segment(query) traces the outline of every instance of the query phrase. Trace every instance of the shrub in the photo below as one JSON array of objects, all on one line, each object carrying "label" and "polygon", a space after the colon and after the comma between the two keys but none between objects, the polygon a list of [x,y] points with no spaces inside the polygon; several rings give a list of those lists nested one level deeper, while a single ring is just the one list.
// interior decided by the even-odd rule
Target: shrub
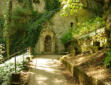
[{"label": "shrub", "polygon": [[111,49],[108,49],[106,52],[106,57],[104,61],[104,66],[108,68],[111,68]]},{"label": "shrub", "polygon": [[[15,72],[15,65],[14,60],[12,60],[14,61],[10,60],[8,61],[7,61],[3,64],[0,65],[0,85],[9,85],[10,81],[11,74]],[[17,69],[16,67],[17,71],[17,72],[21,72],[25,67],[24,66],[27,62],[26,61],[26,57],[23,61],[22,57],[19,56],[17,59]],[[18,60],[18,58],[19,58],[19,59]]]},{"label": "shrub", "polygon": [[83,21],[84,22],[79,22],[78,21],[77,26],[75,30],[73,30],[73,36],[76,37],[80,37],[80,36],[88,34],[100,28],[104,27],[105,24],[103,16],[102,18],[98,16],[96,16],[90,19],[91,18],[89,18]]},{"label": "shrub", "polygon": [[72,39],[72,35],[70,31],[69,31],[65,33],[64,33],[61,38],[61,42],[65,45],[67,43]]}]

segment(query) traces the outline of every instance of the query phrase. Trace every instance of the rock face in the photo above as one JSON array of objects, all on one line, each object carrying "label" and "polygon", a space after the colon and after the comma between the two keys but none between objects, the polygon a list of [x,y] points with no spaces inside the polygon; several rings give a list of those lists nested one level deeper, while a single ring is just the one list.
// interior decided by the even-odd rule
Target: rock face
[{"label": "rock face", "polygon": [[[76,14],[74,15],[76,16],[61,16],[60,13],[61,15],[61,10],[56,13],[45,25],[44,23],[43,30],[42,32],[41,30],[41,34],[38,42],[36,43],[35,48],[35,54],[39,54],[40,52],[40,54],[45,53],[49,54],[49,53],[53,54],[55,53],[59,53],[57,54],[63,53],[65,49],[63,44],[61,42],[61,38],[64,33],[68,31],[71,25],[71,23],[75,24],[73,26],[73,30],[76,26],[76,23],[79,22],[80,22],[87,18],[94,16],[95,13],[92,12],[84,9],[82,9]],[[33,3],[32,3],[34,10],[38,11],[40,13],[44,13],[46,11],[45,8],[45,4],[46,6],[45,0],[33,0]],[[1,12],[0,16],[2,16],[2,18],[5,12],[6,11],[1,9],[6,9],[7,1],[8,0],[0,0],[0,12]],[[18,0],[13,0],[13,7],[17,6],[15,5],[21,6],[22,4],[23,3],[18,3]],[[49,46],[50,46],[50,48],[46,47]],[[78,17],[78,22],[77,20]],[[48,38],[48,42],[47,40]],[[48,53],[47,51],[48,49]],[[49,51],[50,49],[50,52]]]},{"label": "rock face", "polygon": [[35,10],[39,12],[39,13],[43,13],[45,10],[45,1],[43,0],[38,0],[38,2],[33,2],[34,11]]},{"label": "rock face", "polygon": [[[42,32],[41,34],[38,42],[35,47],[35,53],[42,54],[42,53],[46,53],[45,50],[46,47],[44,46],[45,44],[45,39],[47,35],[49,35],[51,38],[51,43],[53,43],[51,48],[52,48],[53,51],[50,52],[51,54],[56,53],[60,54],[64,52],[65,49],[64,46],[61,41],[61,38],[64,33],[68,31],[71,25],[72,22],[74,24],[73,29],[76,27],[76,18],[74,18],[78,16],[78,20],[81,22],[82,21],[86,18],[86,14],[88,18],[89,17],[93,16],[93,13],[89,12],[85,10],[81,10],[81,12],[80,12],[75,16],[61,16],[60,13],[61,15],[61,10],[55,14],[51,19],[50,22],[46,23],[44,27],[43,25],[43,31],[45,28],[46,33],[44,32],[45,37],[43,39],[42,36]],[[54,37],[53,37],[50,35],[52,34],[47,34],[51,32],[47,29],[50,29],[53,33]]]}]

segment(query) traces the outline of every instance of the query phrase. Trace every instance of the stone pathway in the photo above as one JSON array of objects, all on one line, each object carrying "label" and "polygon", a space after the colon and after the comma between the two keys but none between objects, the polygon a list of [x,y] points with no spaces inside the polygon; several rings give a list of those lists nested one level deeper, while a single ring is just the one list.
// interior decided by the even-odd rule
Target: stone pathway
[{"label": "stone pathway", "polygon": [[62,65],[61,67],[59,60],[58,60],[60,56],[56,55],[46,55],[42,56],[39,56],[32,61],[33,66],[31,66],[31,68],[29,72],[29,76],[28,85],[74,85],[74,83],[69,81],[71,80],[65,77],[67,76],[64,76],[64,72],[65,73],[63,69],[62,71],[63,67]]}]

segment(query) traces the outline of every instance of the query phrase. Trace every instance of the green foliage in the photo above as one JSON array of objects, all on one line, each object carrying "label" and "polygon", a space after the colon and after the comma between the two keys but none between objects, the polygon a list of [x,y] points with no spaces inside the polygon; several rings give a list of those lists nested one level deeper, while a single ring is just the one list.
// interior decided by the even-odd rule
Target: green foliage
[{"label": "green foliage", "polygon": [[106,57],[104,61],[104,66],[108,68],[111,68],[111,49],[108,49],[106,52]]},{"label": "green foliage", "polygon": [[92,11],[98,15],[102,15],[103,14],[103,10],[104,0],[100,0],[99,2],[95,0],[88,0],[87,2],[87,6],[85,8],[91,11]]},{"label": "green foliage", "polygon": [[71,52],[72,51],[71,47],[72,49],[72,45],[75,50],[76,55],[77,54],[81,52],[81,49],[79,47],[78,49],[79,45],[77,39],[73,38],[71,29],[69,29],[69,31],[64,33],[61,38],[61,41],[62,43],[65,47],[65,51]]},{"label": "green foliage", "polygon": [[38,3],[39,5],[40,1],[41,0],[33,0],[34,3]]},{"label": "green foliage", "polygon": [[0,16],[0,29],[3,29],[4,25],[4,18],[1,18]]},{"label": "green foliage", "polygon": [[104,27],[105,21],[104,23],[104,18],[102,18],[98,16],[90,19],[87,19],[84,21],[80,23],[77,23],[77,27],[74,29],[73,34],[74,37],[80,37],[82,35],[92,32],[97,29]]},{"label": "green foliage", "polygon": [[30,10],[25,8],[18,7],[14,9],[12,17],[12,21],[10,27],[10,31],[9,29],[10,33],[9,31],[10,35],[11,35],[18,31],[19,30],[24,31],[29,27],[32,14]]},{"label": "green foliage", "polygon": [[69,32],[64,33],[61,38],[61,40],[64,45],[68,43],[68,42],[72,40],[72,35],[71,31],[67,31]]},{"label": "green foliage", "polygon": [[3,42],[3,38],[1,37],[3,37],[3,33],[4,23],[4,18],[0,18],[0,43]]},{"label": "green foliage", "polygon": [[21,49],[23,49],[27,46],[23,46],[25,45],[24,41],[23,41],[27,33],[29,27],[31,23],[30,22],[32,19],[33,15],[30,10],[25,8],[18,7],[13,10],[13,14],[11,18],[12,18],[12,22],[11,22],[9,31],[10,35],[10,45],[11,49],[10,47],[11,51],[10,54],[11,52],[11,54],[20,50]]},{"label": "green foliage", "polygon": [[42,25],[46,23],[59,9],[59,2],[56,0],[51,0],[51,2],[47,2],[50,0],[45,0],[46,4],[46,8],[45,6],[46,11],[43,13],[39,13],[35,11],[32,10],[34,9],[30,9],[30,6],[32,2],[31,1],[32,0],[29,0],[30,2],[29,7],[18,7],[13,10],[12,20],[10,32],[10,40],[11,54],[13,54],[13,53],[23,49],[29,47],[29,46],[34,47],[36,43],[38,40],[42,27]]},{"label": "green foliage", "polygon": [[22,3],[24,1],[22,0],[18,0],[19,3]]},{"label": "green foliage", "polygon": [[[14,64],[15,66],[14,62],[13,62],[9,60],[8,64],[7,62],[1,65],[0,68],[0,85],[3,85],[1,84],[5,85],[9,85],[11,74],[15,72],[15,68]],[[23,63],[26,62],[26,58],[25,57],[24,61],[23,60],[19,58],[19,60],[17,62],[17,72],[21,72],[22,70],[23,68],[24,70],[24,64],[26,63]]]},{"label": "green foliage", "polygon": [[45,9],[48,11],[52,11],[56,9],[59,9],[60,8],[60,4],[58,0],[45,0],[45,5],[46,5]]},{"label": "green foliage", "polygon": [[62,12],[61,15],[66,16],[73,15],[79,11],[81,10],[79,9],[86,9],[92,11],[96,14],[99,15],[97,14],[102,15],[103,13],[103,4],[104,6],[103,2],[105,2],[101,0],[101,2],[99,1],[100,2],[93,0],[59,0],[61,3],[62,8]]},{"label": "green foliage", "polygon": [[81,9],[82,9],[83,5],[80,0],[59,0],[61,3],[62,7],[62,11],[61,15],[65,16],[72,15],[73,15]]}]

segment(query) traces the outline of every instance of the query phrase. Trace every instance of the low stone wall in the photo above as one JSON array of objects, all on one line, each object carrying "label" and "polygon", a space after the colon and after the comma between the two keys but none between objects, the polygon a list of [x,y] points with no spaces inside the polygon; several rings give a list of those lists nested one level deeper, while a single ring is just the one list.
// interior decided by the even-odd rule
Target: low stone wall
[{"label": "low stone wall", "polygon": [[83,69],[81,69],[77,66],[72,65],[71,63],[64,59],[66,58],[64,57],[65,58],[61,57],[60,60],[72,74],[74,78],[76,81],[77,84],[78,82],[78,85],[107,85],[105,83],[101,81],[89,76],[83,71],[81,70]]}]

